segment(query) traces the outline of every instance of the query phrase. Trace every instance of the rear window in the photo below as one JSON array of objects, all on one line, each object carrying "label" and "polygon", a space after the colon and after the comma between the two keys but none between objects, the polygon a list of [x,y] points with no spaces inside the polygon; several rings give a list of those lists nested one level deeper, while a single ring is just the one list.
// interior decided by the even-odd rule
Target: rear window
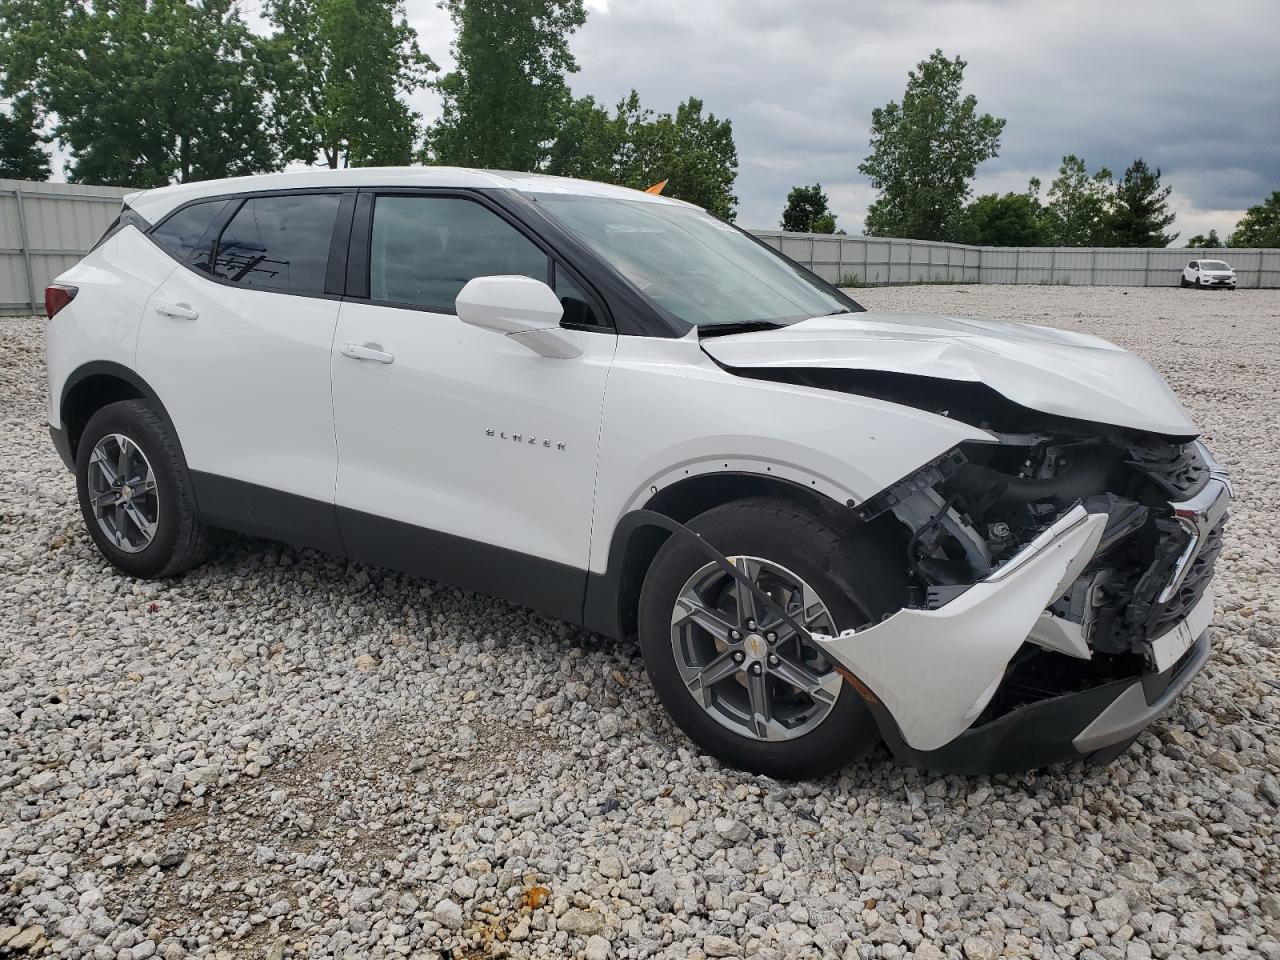
[{"label": "rear window", "polygon": [[247,199],[224,229],[218,244],[211,272],[221,279],[245,286],[288,293],[313,295],[323,293],[331,241],[340,201],[337,194],[304,194],[284,196],[255,197]]},{"label": "rear window", "polygon": [[151,232],[151,237],[156,243],[181,262],[207,271],[215,238],[214,230],[222,215],[231,201],[224,199],[194,203],[179,210],[165,220]]}]

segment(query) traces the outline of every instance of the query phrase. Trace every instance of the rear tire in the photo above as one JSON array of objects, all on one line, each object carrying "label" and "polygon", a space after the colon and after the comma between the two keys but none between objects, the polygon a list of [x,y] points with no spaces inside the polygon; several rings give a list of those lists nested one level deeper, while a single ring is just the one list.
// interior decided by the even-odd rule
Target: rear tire
[{"label": "rear tire", "polygon": [[1180,286],[1185,289],[1191,285],[1184,275],[1180,277]]},{"label": "rear tire", "polygon": [[[678,726],[706,751],[734,767],[780,779],[814,778],[835,772],[867,752],[881,739],[876,722],[861,696],[814,647],[805,645],[774,617],[779,629],[770,630],[763,611],[756,627],[734,592],[740,585],[686,537],[669,537],[648,569],[640,597],[639,635],[646,668],[655,690]],[[826,610],[805,624],[828,634],[878,621],[878,603],[893,604],[898,591],[876,583],[881,574],[862,576],[862,571],[888,569],[872,540],[836,531],[840,523],[780,500],[763,498],[736,502],[710,509],[687,525],[753,577],[764,591],[788,607]],[[798,678],[815,688],[809,693],[793,683]],[[741,633],[734,642],[729,625]],[[689,610],[702,601],[696,617]]]},{"label": "rear tire", "polygon": [[168,577],[193,567],[203,559],[207,551],[207,529],[199,517],[191,482],[178,442],[168,424],[142,400],[125,400],[107,405],[90,417],[77,446],[76,479],[81,511],[92,539],[109,562],[124,573],[141,578]]}]

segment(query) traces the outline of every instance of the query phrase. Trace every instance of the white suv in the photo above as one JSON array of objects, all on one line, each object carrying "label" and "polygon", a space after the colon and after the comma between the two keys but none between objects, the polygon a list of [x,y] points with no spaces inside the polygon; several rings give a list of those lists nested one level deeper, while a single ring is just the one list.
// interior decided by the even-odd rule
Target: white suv
[{"label": "white suv", "polygon": [[614,637],[637,636],[655,689],[680,726],[705,749],[735,765],[783,778],[835,770],[883,739],[901,761],[939,770],[1009,770],[1119,754],[1206,663],[1213,575],[1230,487],[1171,391],[1143,360],[1094,337],[1019,324],[865,312],[848,297],[737,228],[683,202],[615,187],[530,175],[429,168],[308,172],[174,186],[128,196],[118,221],[84,259],[47,290],[49,421],[55,445],[76,476],[86,528],[110,563],[133,577],[169,577],[200,562],[210,526],[270,537],[503,597]]},{"label": "white suv", "polygon": [[1194,287],[1198,289],[1217,288],[1236,289],[1237,281],[1235,271],[1227,263],[1217,260],[1196,260],[1188,263],[1183,272],[1180,285],[1184,287]]}]

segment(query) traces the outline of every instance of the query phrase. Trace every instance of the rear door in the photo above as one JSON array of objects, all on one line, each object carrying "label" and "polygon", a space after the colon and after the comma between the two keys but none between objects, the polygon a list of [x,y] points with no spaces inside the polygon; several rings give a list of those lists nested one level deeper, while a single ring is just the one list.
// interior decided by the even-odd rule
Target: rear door
[{"label": "rear door", "polygon": [[[491,593],[564,616],[578,617],[587,566],[602,402],[616,339],[595,296],[528,231],[478,196],[363,193],[352,237],[352,270],[333,348],[333,390],[339,457],[337,499],[344,542],[350,555]],[[584,353],[570,360],[543,358],[509,338],[462,323],[455,314],[454,299],[468,279],[497,274],[522,274],[556,286]]]},{"label": "rear door", "polygon": [[188,245],[176,238],[188,233],[172,227],[185,208],[156,227],[154,239],[172,245],[181,264],[153,294],[144,313],[137,358],[139,373],[156,389],[173,421],[192,473],[201,509],[211,522],[328,549],[339,549],[333,504],[337,457],[330,392],[330,353],[338,314],[346,240],[356,194],[318,191],[247,196],[222,202],[198,238]]}]

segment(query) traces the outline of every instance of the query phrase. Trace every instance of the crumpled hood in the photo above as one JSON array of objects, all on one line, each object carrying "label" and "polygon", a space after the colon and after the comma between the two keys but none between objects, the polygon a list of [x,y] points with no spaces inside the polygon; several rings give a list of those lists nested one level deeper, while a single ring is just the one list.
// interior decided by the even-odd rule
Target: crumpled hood
[{"label": "crumpled hood", "polygon": [[1096,336],[1019,323],[919,314],[866,312],[811,319],[778,329],[703,339],[702,348],[719,363],[736,368],[814,368],[882,371],[985,384],[1011,401],[1041,412],[1179,437],[1193,437],[1199,432],[1165,381],[1143,359]]}]

